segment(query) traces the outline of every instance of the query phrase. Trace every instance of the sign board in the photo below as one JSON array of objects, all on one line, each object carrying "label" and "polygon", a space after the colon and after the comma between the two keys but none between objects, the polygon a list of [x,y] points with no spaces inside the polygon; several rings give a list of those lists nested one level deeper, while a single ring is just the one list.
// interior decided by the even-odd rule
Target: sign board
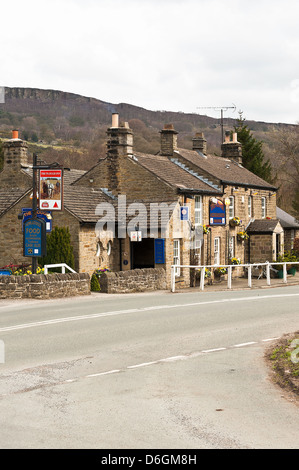
[{"label": "sign board", "polygon": [[189,218],[189,207],[187,206],[181,206],[180,209],[180,220],[187,220],[188,222]]},{"label": "sign board", "polygon": [[[50,219],[49,220],[48,215],[51,216],[51,212],[49,211],[45,211],[37,210],[37,216],[38,218],[42,218],[45,221],[46,225],[46,232],[51,232],[52,230],[52,218]],[[22,208],[23,219],[22,222],[22,230],[24,230],[24,222],[29,219],[32,218],[32,209],[30,208]]]},{"label": "sign board", "polygon": [[134,231],[130,232],[130,238],[131,242],[135,242],[142,241],[142,232],[140,231]]},{"label": "sign board", "polygon": [[23,243],[23,253],[25,257],[40,257],[46,255],[46,222],[42,219],[34,219],[30,218],[24,222]]},{"label": "sign board", "polygon": [[156,239],[154,240],[155,256],[155,264],[165,264],[165,240],[163,239]]},{"label": "sign board", "polygon": [[225,225],[226,223],[226,211],[225,204],[220,200],[218,199],[214,200],[214,199],[210,201],[209,212],[210,225]]},{"label": "sign board", "polygon": [[39,170],[39,208],[42,210],[63,210],[63,169],[56,169],[54,170]]}]

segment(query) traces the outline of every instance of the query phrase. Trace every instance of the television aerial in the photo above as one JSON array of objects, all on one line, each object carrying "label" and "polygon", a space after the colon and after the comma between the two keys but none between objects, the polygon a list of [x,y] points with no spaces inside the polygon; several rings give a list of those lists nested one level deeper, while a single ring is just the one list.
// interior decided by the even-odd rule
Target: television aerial
[{"label": "television aerial", "polygon": [[232,109],[234,113],[236,109],[236,105],[232,103],[234,105],[232,106],[228,106],[216,107],[218,106],[212,107],[197,107],[197,109],[211,109],[216,110],[214,111],[220,110],[221,114],[220,119],[221,128],[221,132],[222,144],[224,141],[224,126],[223,117],[223,113],[229,109]]}]

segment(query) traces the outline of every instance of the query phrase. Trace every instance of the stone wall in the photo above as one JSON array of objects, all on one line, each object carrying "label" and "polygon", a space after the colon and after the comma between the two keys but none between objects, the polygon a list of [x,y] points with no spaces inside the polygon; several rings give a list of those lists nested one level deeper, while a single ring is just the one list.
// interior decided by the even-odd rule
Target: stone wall
[{"label": "stone wall", "polygon": [[0,276],[0,299],[48,299],[84,295],[90,294],[90,276],[86,273],[72,273],[62,274],[59,273],[55,274],[42,275],[8,276]]},{"label": "stone wall", "polygon": [[106,272],[101,275],[100,280],[101,292],[108,293],[128,293],[161,290],[166,289],[166,271],[162,268],[150,268],[146,269],[137,269],[129,271],[113,272]]}]

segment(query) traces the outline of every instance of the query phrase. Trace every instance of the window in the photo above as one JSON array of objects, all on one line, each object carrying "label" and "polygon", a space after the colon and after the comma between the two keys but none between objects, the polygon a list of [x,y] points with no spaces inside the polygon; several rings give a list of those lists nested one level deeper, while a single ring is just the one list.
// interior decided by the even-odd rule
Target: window
[{"label": "window", "polygon": [[235,255],[235,237],[231,236],[233,237],[229,237],[228,256],[230,261]]},{"label": "window", "polygon": [[220,237],[215,237],[214,242],[214,263],[215,265],[219,265],[220,263]]},{"label": "window", "polygon": [[229,219],[232,219],[234,216],[234,196],[230,196],[229,199],[230,202],[229,207]]},{"label": "window", "polygon": [[202,196],[195,196],[195,225],[202,225]]},{"label": "window", "polygon": [[248,196],[248,217],[250,217],[251,219],[252,215],[252,196]]},{"label": "window", "polygon": [[266,197],[262,197],[261,200],[261,218],[266,218]]},{"label": "window", "polygon": [[[180,240],[174,240],[173,243],[173,265],[179,266],[180,264]],[[180,267],[176,267],[175,270],[175,276],[180,276]]]}]

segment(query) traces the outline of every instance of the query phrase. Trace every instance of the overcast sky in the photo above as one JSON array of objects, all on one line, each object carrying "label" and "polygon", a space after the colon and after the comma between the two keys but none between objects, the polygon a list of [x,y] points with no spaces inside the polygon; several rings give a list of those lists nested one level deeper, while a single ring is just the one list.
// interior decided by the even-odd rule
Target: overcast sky
[{"label": "overcast sky", "polygon": [[2,2],[0,11],[1,23],[0,86],[52,89],[76,93],[113,103],[125,102],[151,110],[163,110],[205,114],[215,117],[220,117],[220,110],[198,109],[205,107],[236,107],[236,111],[229,109],[223,113],[225,117],[237,117],[240,109],[246,119],[260,121],[294,123],[299,122],[299,0],[53,0],[16,0],[12,2]]}]

